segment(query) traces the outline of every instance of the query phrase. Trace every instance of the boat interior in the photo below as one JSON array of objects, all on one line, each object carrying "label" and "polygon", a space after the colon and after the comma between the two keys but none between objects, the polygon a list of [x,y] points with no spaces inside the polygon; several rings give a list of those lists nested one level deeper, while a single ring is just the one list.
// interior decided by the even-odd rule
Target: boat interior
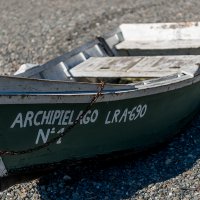
[{"label": "boat interior", "polygon": [[122,24],[117,30],[102,37],[97,37],[92,41],[80,47],[54,59],[42,65],[24,64],[20,68],[14,75],[18,77],[53,80],[79,82],[85,82],[94,83],[102,81],[102,80],[108,83],[127,84],[134,84],[139,81],[148,84],[157,81],[176,79],[185,75],[188,77],[193,77],[199,74],[200,58],[200,24],[196,22],[192,23],[168,23],[146,24]]}]

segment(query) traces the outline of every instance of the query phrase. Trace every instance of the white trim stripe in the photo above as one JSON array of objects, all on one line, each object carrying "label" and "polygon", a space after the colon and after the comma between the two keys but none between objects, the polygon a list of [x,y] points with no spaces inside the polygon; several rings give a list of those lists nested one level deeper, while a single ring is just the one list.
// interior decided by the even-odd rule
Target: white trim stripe
[{"label": "white trim stripe", "polygon": [[[162,84],[158,82],[159,83],[155,83],[144,85],[139,85],[132,90],[123,91],[115,92],[106,92],[96,101],[99,102],[106,102],[122,100],[134,98],[143,97],[151,95],[158,94],[178,89],[183,88],[190,85],[195,84],[200,81],[200,76],[192,77],[188,75],[184,75],[182,80],[176,79],[168,81],[164,81]],[[0,104],[55,104],[63,104],[70,103],[68,104],[86,103],[90,102],[92,98],[93,98],[95,94],[87,94],[83,93],[85,94],[41,94],[37,95],[35,94],[31,95],[25,94],[24,95],[20,94],[16,95],[17,94],[10,95],[6,94],[0,96]]]}]

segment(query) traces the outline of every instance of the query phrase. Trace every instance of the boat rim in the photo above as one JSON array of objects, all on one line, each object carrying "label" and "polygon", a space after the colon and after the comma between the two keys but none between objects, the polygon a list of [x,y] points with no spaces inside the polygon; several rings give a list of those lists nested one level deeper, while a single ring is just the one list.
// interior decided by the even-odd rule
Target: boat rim
[{"label": "boat rim", "polygon": [[[107,92],[103,92],[101,93],[102,95],[98,98],[96,102],[100,103],[101,102],[106,102],[136,98],[147,96],[164,93],[167,92],[186,87],[196,83],[200,81],[200,75],[194,76],[188,75],[184,75],[182,80],[174,79],[174,81],[170,80],[170,79],[164,83],[160,84],[159,85],[155,83],[144,85],[144,84],[139,87],[137,84],[138,88],[133,87],[133,89]],[[3,104],[40,104],[38,103],[47,104],[61,104],[68,103],[72,104],[77,103],[89,103],[90,101],[94,96],[99,91],[96,91],[96,93],[86,93],[64,94],[46,94],[42,93],[38,94],[20,94],[22,93],[14,94],[10,93],[10,94],[1,93],[0,96],[0,103]]]}]

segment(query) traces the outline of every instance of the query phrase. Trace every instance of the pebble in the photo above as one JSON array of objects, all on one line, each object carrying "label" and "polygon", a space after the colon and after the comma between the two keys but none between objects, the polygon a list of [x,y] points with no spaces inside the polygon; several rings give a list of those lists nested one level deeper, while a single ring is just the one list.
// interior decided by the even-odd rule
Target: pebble
[{"label": "pebble", "polygon": [[[122,23],[159,22],[178,21],[200,21],[200,12],[199,14],[200,1],[192,0],[181,0],[177,1],[171,0],[128,0],[124,1],[118,0],[103,1],[93,0],[82,1],[80,0],[73,1],[56,0],[58,1],[38,0],[39,1],[31,0],[8,0],[4,1],[0,1],[0,6],[1,10],[0,15],[1,20],[0,27],[0,74],[11,74],[18,69],[21,64],[28,63],[43,63],[94,38],[97,35],[111,31]],[[90,199],[124,200],[131,199],[159,199],[196,200],[200,199],[200,132],[198,127],[200,127],[200,116],[197,116],[188,127],[177,136],[167,145],[155,152],[143,155],[139,155],[131,159],[124,158],[119,162],[105,166],[84,166],[83,169],[75,169],[71,173],[64,167],[42,178],[19,184],[14,185],[5,190],[0,193],[0,199],[49,199],[75,199],[73,200]]]},{"label": "pebble", "polygon": [[167,159],[165,162],[166,165],[168,165],[173,161],[171,159]]},{"label": "pebble", "polygon": [[63,180],[68,181],[72,180],[71,179],[71,177],[67,175],[65,175],[64,177],[63,175]]}]

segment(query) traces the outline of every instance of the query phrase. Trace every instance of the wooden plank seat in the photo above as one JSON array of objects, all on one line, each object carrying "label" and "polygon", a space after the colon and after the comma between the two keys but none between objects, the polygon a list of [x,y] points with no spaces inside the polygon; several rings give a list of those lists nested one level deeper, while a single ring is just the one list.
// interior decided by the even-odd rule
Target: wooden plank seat
[{"label": "wooden plank seat", "polygon": [[143,41],[125,40],[116,45],[115,47],[119,55],[187,55],[191,54],[196,55],[200,54],[200,39],[195,39],[197,40],[165,40],[161,41],[157,40],[158,41]]},{"label": "wooden plank seat", "polygon": [[130,55],[134,56],[139,55],[143,56],[152,55],[200,55],[200,24],[195,22],[186,23],[158,23],[136,24],[121,24],[120,28],[123,38],[123,40],[115,45],[115,49],[117,53],[116,55]]},{"label": "wooden plank seat", "polygon": [[161,50],[167,49],[171,49],[196,48],[200,48],[200,40],[196,40],[168,40],[158,41],[139,41],[129,40],[125,40],[116,45],[116,49],[121,50],[127,50],[131,49],[131,50],[135,49],[148,50],[160,49]]},{"label": "wooden plank seat", "polygon": [[77,77],[85,77],[90,78],[94,77],[116,78],[114,77],[127,78],[151,78],[168,76],[177,73],[184,73],[189,74],[193,76],[199,73],[200,56],[160,56],[152,57],[139,56],[137,57],[93,57],[78,65],[71,69],[70,70],[71,75],[76,78]]}]

